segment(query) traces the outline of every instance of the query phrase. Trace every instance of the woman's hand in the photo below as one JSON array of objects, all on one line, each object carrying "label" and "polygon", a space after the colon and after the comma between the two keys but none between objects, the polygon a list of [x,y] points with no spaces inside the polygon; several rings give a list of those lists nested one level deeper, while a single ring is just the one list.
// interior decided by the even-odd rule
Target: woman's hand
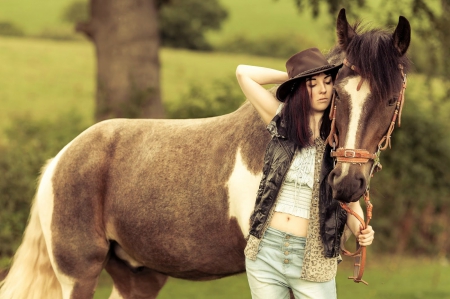
[{"label": "woman's hand", "polygon": [[357,236],[359,244],[362,246],[367,246],[371,245],[374,239],[374,233],[375,233],[371,226],[370,225],[365,229],[360,231],[360,234]]}]

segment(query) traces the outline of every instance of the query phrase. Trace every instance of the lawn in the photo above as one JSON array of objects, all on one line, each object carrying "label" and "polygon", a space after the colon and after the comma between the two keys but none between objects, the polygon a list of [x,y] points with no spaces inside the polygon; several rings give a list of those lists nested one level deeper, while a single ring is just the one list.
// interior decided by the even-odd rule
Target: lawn
[{"label": "lawn", "polygon": [[[11,38],[0,37],[0,80],[2,87],[0,91],[0,128],[5,125],[11,115],[19,113],[28,113],[33,116],[48,118],[67,111],[79,111],[83,116],[92,120],[95,94],[95,55],[92,43],[79,41],[75,42],[60,42],[48,40]],[[180,100],[191,84],[195,82],[208,86],[215,80],[222,78],[234,78],[235,67],[241,63],[261,65],[280,69],[284,68],[284,60],[232,54],[192,52],[181,50],[163,49],[160,54],[162,65],[162,90],[164,102],[171,102]]]},{"label": "lawn", "polygon": [[[450,267],[447,261],[443,261],[424,259],[416,259],[412,257],[384,257],[370,258],[363,278],[369,282],[368,286],[357,284],[346,278],[351,272],[351,259],[346,259],[339,267],[337,278],[337,286],[338,298],[390,299],[433,299],[450,298]],[[242,299],[247,299],[251,298],[245,274],[241,274],[223,279],[205,282],[194,282],[169,278],[168,282],[162,290],[158,299],[180,298],[187,299],[201,299],[206,298],[223,299],[227,298]],[[107,299],[110,292],[110,281],[105,273],[100,281],[99,287],[94,299]]]}]

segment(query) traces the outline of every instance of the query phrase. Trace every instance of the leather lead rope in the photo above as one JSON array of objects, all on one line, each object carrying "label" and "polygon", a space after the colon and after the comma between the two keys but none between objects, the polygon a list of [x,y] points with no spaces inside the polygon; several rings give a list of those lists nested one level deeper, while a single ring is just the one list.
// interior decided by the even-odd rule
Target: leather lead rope
[{"label": "leather lead rope", "polygon": [[[354,267],[353,276],[348,277],[348,279],[352,279],[356,283],[361,282],[368,286],[368,283],[362,279],[363,273],[364,275],[366,256],[366,246],[360,246],[358,240],[356,240],[356,251],[352,253],[343,247],[341,249],[343,255],[347,256],[354,257]],[[367,228],[372,217],[372,212],[373,206],[370,201],[370,196],[369,189],[367,189],[364,195],[364,199],[366,203],[366,207],[367,221],[365,222],[359,215],[349,208],[347,204],[340,202],[341,207],[349,213],[358,219],[361,224],[362,230]]]}]

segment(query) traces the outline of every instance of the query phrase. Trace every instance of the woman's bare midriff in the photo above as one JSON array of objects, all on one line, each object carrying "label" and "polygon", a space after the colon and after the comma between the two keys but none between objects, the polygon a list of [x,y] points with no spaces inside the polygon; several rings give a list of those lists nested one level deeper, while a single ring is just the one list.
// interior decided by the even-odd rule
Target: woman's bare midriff
[{"label": "woman's bare midriff", "polygon": [[270,227],[274,228],[281,231],[297,236],[302,237],[307,237],[307,231],[309,223],[309,220],[304,218],[299,217],[284,213],[280,212],[274,212],[270,223]]}]

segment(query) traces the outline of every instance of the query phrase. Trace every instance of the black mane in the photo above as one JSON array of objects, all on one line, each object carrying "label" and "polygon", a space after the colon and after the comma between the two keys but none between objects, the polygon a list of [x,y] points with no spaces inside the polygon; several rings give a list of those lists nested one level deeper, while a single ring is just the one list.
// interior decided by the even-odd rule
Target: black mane
[{"label": "black mane", "polygon": [[358,23],[353,26],[353,30],[357,33],[352,39],[348,46],[347,50],[343,52],[338,45],[332,49],[328,55],[331,60],[338,58],[342,60],[346,57],[349,62],[359,68],[360,76],[369,81],[373,99],[386,100],[398,94],[402,83],[402,76],[399,68],[399,64],[403,65],[404,71],[406,74],[410,67],[410,62],[406,55],[401,56],[395,47],[393,41],[392,32],[382,29],[374,29],[366,30]]}]

